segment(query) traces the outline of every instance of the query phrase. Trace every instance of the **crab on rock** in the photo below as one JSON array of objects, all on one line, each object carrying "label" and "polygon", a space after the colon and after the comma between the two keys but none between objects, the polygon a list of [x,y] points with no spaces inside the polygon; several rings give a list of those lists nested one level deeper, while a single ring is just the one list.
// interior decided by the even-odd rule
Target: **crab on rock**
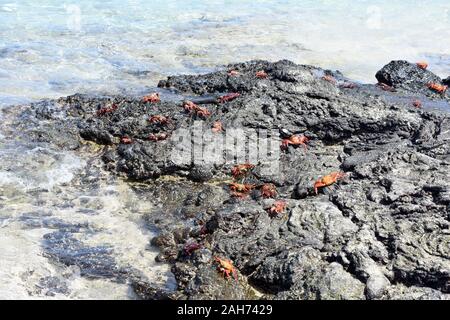
[{"label": "crab on rock", "polygon": [[218,98],[217,100],[219,103],[223,103],[231,101],[239,97],[240,95],[240,93],[228,93]]},{"label": "crab on rock", "polygon": [[183,250],[186,255],[190,255],[195,251],[203,247],[202,246],[200,243],[194,242],[190,242],[192,243],[186,243],[183,248]]},{"label": "crab on rock", "polygon": [[156,141],[154,142],[166,140],[169,136],[167,133],[163,133],[155,134],[151,133],[153,134],[150,134],[148,138],[149,138],[150,141]]},{"label": "crab on rock", "polygon": [[188,113],[194,112],[197,116],[204,117],[204,118],[211,115],[210,111],[205,108],[202,108],[200,107],[196,104],[191,101],[186,101],[183,103],[183,107],[185,111],[190,112]]},{"label": "crab on rock", "polygon": [[421,108],[422,104],[422,102],[420,100],[416,99],[414,101],[413,99],[412,105],[417,108]]},{"label": "crab on rock", "polygon": [[229,72],[228,70],[228,75],[231,76],[238,76],[240,73],[236,70],[230,70]]},{"label": "crab on rock", "polygon": [[337,81],[336,80],[333,76],[329,75],[326,75],[322,77],[322,79],[333,84],[336,84]]},{"label": "crab on rock", "polygon": [[132,144],[132,142],[133,142],[131,138],[127,137],[122,137],[121,139],[121,143],[124,144]]},{"label": "crab on rock", "polygon": [[245,175],[255,168],[255,165],[254,165],[247,163],[245,164],[241,164],[237,165],[232,168],[231,172],[234,178],[237,178],[243,175]]},{"label": "crab on rock", "polygon": [[427,86],[429,89],[441,94],[444,94],[448,88],[448,86],[447,85],[443,85],[436,83],[429,83]]},{"label": "crab on rock", "polygon": [[314,190],[317,195],[318,193],[318,188],[325,187],[329,186],[333,184],[338,180],[343,178],[344,176],[345,178],[345,173],[343,172],[332,172],[332,173],[321,178],[317,180],[314,184]]},{"label": "crab on rock", "polygon": [[164,116],[160,115],[154,115],[149,118],[149,122],[153,124],[154,123],[158,123],[162,125],[165,125],[169,123],[170,121],[170,119]]},{"label": "crab on rock", "polygon": [[101,116],[106,114],[111,113],[117,110],[118,108],[118,106],[114,104],[110,107],[103,107],[96,112],[97,116]]},{"label": "crab on rock", "polygon": [[263,70],[259,70],[261,71],[256,72],[256,77],[260,79],[266,79],[268,78],[268,74]]},{"label": "crab on rock", "polygon": [[262,185],[260,192],[261,190],[261,196],[264,198],[273,198],[277,195],[277,191],[275,185],[270,183]]},{"label": "crab on rock", "polygon": [[247,197],[251,190],[252,191],[255,187],[255,185],[249,184],[230,183],[230,190],[232,191],[232,195],[235,197],[239,198],[243,198]]},{"label": "crab on rock", "polygon": [[307,148],[307,143],[309,142],[309,138],[303,135],[293,135],[286,139],[283,139],[281,147],[281,149],[285,150],[287,149],[289,145],[297,146],[302,144],[306,152]]},{"label": "crab on rock", "polygon": [[423,61],[419,62],[417,62],[416,65],[421,69],[426,70],[428,66],[428,63]]},{"label": "crab on rock", "polygon": [[238,277],[237,272],[231,261],[226,259],[222,259],[218,257],[214,257],[214,260],[217,264],[217,270],[223,274],[224,278],[228,279],[231,275],[232,274],[235,280],[238,281]]},{"label": "crab on rock", "polygon": [[147,95],[142,98],[142,101],[145,103],[156,103],[161,101],[160,98],[160,94],[158,93],[154,93]]},{"label": "crab on rock", "polygon": [[212,127],[212,132],[216,133],[220,133],[220,132],[224,131],[222,123],[220,121],[216,121],[216,123],[215,121]]},{"label": "crab on rock", "polygon": [[277,200],[279,201],[275,201],[273,205],[270,208],[266,209],[270,216],[273,217],[284,212],[286,208],[286,202],[281,200]]}]

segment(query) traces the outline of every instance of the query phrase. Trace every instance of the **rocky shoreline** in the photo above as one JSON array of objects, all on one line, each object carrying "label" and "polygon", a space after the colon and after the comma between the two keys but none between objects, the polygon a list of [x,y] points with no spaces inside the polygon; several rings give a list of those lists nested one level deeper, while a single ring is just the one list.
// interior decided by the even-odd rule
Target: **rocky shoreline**
[{"label": "rocky shoreline", "polygon": [[[450,164],[450,113],[432,109],[437,105],[450,106],[449,90],[441,93],[428,84],[444,85],[449,82],[414,64],[404,61],[392,61],[376,74],[380,85],[356,84],[338,72],[282,61],[276,62],[252,61],[228,66],[222,70],[204,75],[170,77],[159,84],[162,101],[144,101],[140,98],[124,97],[94,97],[79,95],[33,104],[17,117],[16,126],[27,138],[72,150],[91,148],[106,170],[127,180],[155,206],[146,216],[147,225],[158,229],[159,235],[151,241],[160,251],[157,260],[170,264],[178,286],[175,292],[156,287],[126,270],[109,270],[130,282],[140,298],[152,299],[450,299],[450,189],[448,185]],[[215,130],[214,138],[238,128],[248,138],[256,130],[270,132],[274,153],[258,160],[243,178],[233,179],[232,169],[240,161],[233,161],[226,152],[203,152],[203,160],[214,155],[215,161],[176,162],[173,157],[179,150],[179,130],[200,123],[203,128],[216,128],[219,121],[223,130]],[[215,258],[228,260],[234,265],[238,280],[222,276]],[[334,172],[344,172],[345,176],[315,192],[313,183]],[[281,151],[282,142],[294,135],[308,137],[306,147],[289,145]],[[235,193],[229,188],[234,181],[256,186],[253,190]],[[265,197],[257,187],[270,184],[276,188],[275,193]],[[274,215],[269,211],[276,201],[284,201],[285,207]],[[193,101],[198,109],[186,107],[186,100]],[[165,92],[180,98],[165,100]],[[199,141],[184,137],[194,147]],[[279,166],[273,171],[274,160]]]}]

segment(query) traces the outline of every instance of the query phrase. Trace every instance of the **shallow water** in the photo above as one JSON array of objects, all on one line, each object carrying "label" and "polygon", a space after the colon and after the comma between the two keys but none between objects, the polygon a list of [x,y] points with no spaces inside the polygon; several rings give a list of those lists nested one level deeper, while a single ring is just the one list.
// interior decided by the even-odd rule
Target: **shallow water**
[{"label": "shallow water", "polygon": [[[374,73],[392,59],[427,60],[432,71],[443,77],[450,75],[450,11],[449,0],[409,1],[334,1],[330,0],[314,1],[252,1],[230,0],[191,1],[143,0],[117,1],[82,0],[72,2],[27,0],[19,1],[0,1],[0,108],[12,104],[23,104],[43,98],[54,98],[75,93],[142,94],[156,85],[157,81],[170,74],[207,72],[225,64],[253,59],[285,60],[342,70],[346,76],[365,82],[374,82]],[[142,215],[152,209],[127,184],[104,173],[81,154],[60,151],[46,144],[36,145],[18,139],[15,130],[9,126],[10,117],[0,112],[0,280],[0,298],[107,298],[116,299],[135,298],[128,285],[106,278],[90,279],[80,274],[80,268],[56,263],[48,257],[48,235],[66,232],[74,243],[81,243],[83,249],[111,253],[115,264],[125,268],[131,265],[153,282],[173,285],[167,266],[154,263],[155,252],[147,247],[153,234],[143,226]],[[91,173],[102,176],[101,183],[84,185],[78,178]],[[73,248],[63,248],[67,254],[79,253]]]},{"label": "shallow water", "polygon": [[91,91],[121,92],[125,91],[140,92],[156,84],[158,80],[169,74],[204,72],[223,64],[252,59],[290,59],[298,63],[312,64],[343,71],[350,78],[373,83],[375,72],[392,59],[429,60],[431,70],[442,76],[448,76],[450,67],[450,44],[446,40],[450,35],[450,3],[446,0],[412,1],[335,1],[331,0],[245,1],[236,0],[218,1],[133,0],[127,1],[112,0],[108,1],[88,0],[65,2],[54,0],[0,1],[0,104],[23,102],[32,99],[56,97],[74,93]]},{"label": "shallow water", "polygon": [[[68,265],[56,262],[59,258],[72,257],[76,258],[91,252],[109,268],[115,266],[125,269],[131,267],[142,275],[150,283],[173,288],[173,280],[166,265],[159,264],[154,261],[157,252],[149,247],[150,240],[155,235],[144,226],[142,215],[152,210],[150,204],[139,197],[128,184],[105,173],[96,165],[95,161],[76,153],[60,151],[46,144],[30,144],[15,137],[14,132],[9,125],[8,117],[4,115],[0,129],[5,133],[0,138],[1,161],[0,166],[0,279],[0,299],[52,298],[63,299],[132,299],[136,298],[127,283],[122,283],[112,276],[97,277],[95,271],[93,277],[82,277],[83,269],[77,264]],[[51,242],[48,237],[55,234],[65,236],[61,241]],[[47,259],[51,253],[56,253],[57,259]],[[107,248],[107,254],[102,255],[102,248]],[[65,245],[73,239],[74,245]],[[88,184],[81,177],[93,182]],[[60,248],[66,252],[60,253]]]}]

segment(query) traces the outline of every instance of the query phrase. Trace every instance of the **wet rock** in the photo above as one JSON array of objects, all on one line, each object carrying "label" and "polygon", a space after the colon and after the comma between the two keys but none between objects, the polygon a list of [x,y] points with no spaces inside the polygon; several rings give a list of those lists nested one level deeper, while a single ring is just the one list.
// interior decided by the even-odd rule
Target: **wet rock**
[{"label": "wet rock", "polygon": [[47,296],[54,296],[58,294],[68,295],[66,294],[70,293],[70,291],[65,280],[58,277],[48,276],[50,277],[45,277],[40,279],[39,283],[36,285],[38,293],[40,294],[44,294]]},{"label": "wet rock", "polygon": [[[86,276],[133,280],[135,290],[144,298],[231,299],[266,297],[281,299],[359,299],[448,298],[450,273],[449,201],[448,174],[450,167],[450,117],[427,108],[411,108],[411,100],[417,98],[448,104],[448,97],[433,93],[426,85],[430,82],[442,82],[437,76],[406,61],[393,61],[377,73],[377,80],[395,88],[395,92],[385,91],[375,85],[344,86],[348,81],[340,73],[282,60],[278,62],[254,61],[230,65],[226,69],[203,75],[174,76],[160,82],[159,86],[176,92],[182,96],[179,101],[164,101],[150,105],[131,97],[93,97],[78,95],[36,105],[18,118],[18,126],[34,140],[60,144],[66,141],[74,148],[92,141],[103,146],[95,151],[110,172],[128,178],[134,186],[154,206],[145,216],[146,223],[161,232],[152,242],[160,251],[157,260],[171,263],[178,287],[176,292],[168,292],[143,281],[126,267],[120,267],[111,257],[109,247],[89,247],[78,241],[70,232],[57,232],[46,236],[46,254],[66,264],[77,265]],[[256,168],[239,181],[259,186],[270,182],[277,187],[275,199],[264,199],[257,187],[243,200],[232,196],[229,184],[232,180],[230,170],[238,161],[234,144],[218,150],[215,146],[223,144],[223,135],[232,133],[235,128],[237,137],[249,136],[244,145],[257,150],[255,131],[266,131],[273,149],[255,162]],[[239,281],[222,278],[213,257],[229,258],[238,272]],[[331,172],[346,172],[345,177],[314,192],[314,183]],[[210,112],[211,116],[201,117],[182,108],[182,100],[194,100]],[[284,151],[280,149],[281,141],[295,134],[309,137],[306,147],[289,145]],[[286,207],[279,214],[269,214],[271,206],[278,200],[285,201]],[[171,119],[168,124],[151,123],[147,120],[154,115],[163,115]],[[211,127],[216,120],[221,120],[226,132],[211,134]],[[230,101],[220,102],[218,98],[233,91],[241,94]],[[204,129],[205,140],[199,140],[188,129]],[[63,227],[63,222],[47,219],[48,227]],[[113,112],[99,113],[102,107],[116,105]],[[267,79],[256,78],[256,72],[263,70],[269,75]],[[184,249],[193,243],[199,245],[191,252]],[[228,76],[228,70],[238,70],[239,76]],[[185,144],[195,147],[183,154]],[[119,142],[125,136],[131,139],[126,143]],[[335,82],[322,77],[334,76]],[[193,159],[200,154],[205,156],[201,159]]]},{"label": "wet rock", "polygon": [[430,83],[441,83],[441,79],[430,71],[419,68],[416,64],[405,61],[392,61],[377,72],[376,77],[379,82],[386,84],[395,88],[400,88],[410,92],[423,93],[429,96],[439,96],[428,89],[427,85]]},{"label": "wet rock", "polygon": [[45,242],[44,246],[45,254],[52,259],[60,263],[67,265],[74,265],[79,267],[81,275],[92,278],[97,278],[101,277],[106,278],[114,278],[121,279],[123,275],[127,273],[127,271],[118,267],[111,254],[112,253],[111,248],[103,246],[95,247],[90,247],[86,246],[80,241],[74,238],[72,232],[61,231],[50,233],[44,236]]}]

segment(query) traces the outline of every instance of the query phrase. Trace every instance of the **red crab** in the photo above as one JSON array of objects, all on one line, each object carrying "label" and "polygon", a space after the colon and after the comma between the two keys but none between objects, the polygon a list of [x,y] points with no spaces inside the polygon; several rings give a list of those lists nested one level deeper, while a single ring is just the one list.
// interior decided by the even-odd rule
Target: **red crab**
[{"label": "red crab", "polygon": [[322,79],[329,82],[333,84],[336,84],[336,80],[333,76],[329,75],[326,75],[322,77]]},{"label": "red crab", "polygon": [[228,70],[228,75],[231,76],[238,76],[240,73],[238,71],[234,70],[230,70],[229,72]]},{"label": "red crab", "polygon": [[233,196],[239,198],[243,198],[247,197],[250,192],[255,188],[255,185],[249,184],[230,183],[230,187]]},{"label": "red crab", "polygon": [[275,202],[274,203],[271,207],[266,209],[270,216],[273,217],[284,212],[286,208],[287,205],[285,201],[279,200]]},{"label": "red crab", "polygon": [[195,110],[195,112],[197,116],[205,118],[211,115],[211,112],[205,108],[197,107]]},{"label": "red crab", "polygon": [[232,174],[234,178],[237,178],[248,173],[253,169],[255,168],[255,165],[254,165],[247,163],[246,164],[242,164],[234,166],[231,171]]},{"label": "red crab", "polygon": [[188,113],[194,112],[197,116],[204,117],[204,118],[211,115],[210,111],[205,108],[202,108],[200,107],[196,104],[190,101],[186,101],[183,103],[183,107]]},{"label": "red crab", "polygon": [[158,123],[162,125],[165,125],[169,123],[170,121],[170,119],[164,116],[160,115],[153,115],[155,116],[151,116],[148,121],[153,124],[154,123]]},{"label": "red crab", "polygon": [[198,105],[197,105],[191,101],[184,101],[183,103],[183,107],[185,111],[189,112],[193,111],[198,108],[199,108]]},{"label": "red crab", "polygon": [[353,89],[357,87],[358,86],[354,83],[350,82],[344,82],[344,83],[340,85],[340,87],[349,89]]},{"label": "red crab", "polygon": [[386,91],[393,92],[397,91],[393,87],[381,82],[380,81],[377,85],[383,90]]},{"label": "red crab", "polygon": [[124,144],[132,144],[132,142],[133,142],[131,138],[127,137],[122,137],[121,139],[121,143]]},{"label": "red crab", "polygon": [[426,85],[429,89],[441,94],[444,94],[448,88],[448,86],[447,85],[443,85],[435,83],[430,83]]},{"label": "red crab", "polygon": [[218,102],[220,103],[224,103],[230,101],[231,101],[239,97],[240,95],[240,93],[228,93],[218,98]]},{"label": "red crab", "polygon": [[259,70],[261,71],[256,72],[256,77],[260,79],[266,79],[268,78],[268,74],[263,70]]},{"label": "red crab", "polygon": [[150,141],[161,141],[165,140],[170,136],[166,133],[160,133],[158,134],[150,134],[148,138],[149,138]]},{"label": "red crab", "polygon": [[220,121],[216,121],[216,123],[215,121],[212,127],[212,132],[217,133],[224,131],[222,123]]},{"label": "red crab", "polygon": [[192,242],[190,243],[186,243],[184,247],[183,246],[183,250],[186,255],[190,255],[195,251],[203,247],[202,246],[202,245],[196,242]]},{"label": "red crab", "polygon": [[277,191],[275,185],[270,183],[268,184],[266,184],[262,185],[261,190],[261,196],[264,198],[273,198],[277,195]]},{"label": "red crab", "polygon": [[420,100],[416,99],[414,101],[413,99],[412,105],[417,108],[421,108],[422,104]]},{"label": "red crab", "polygon": [[307,143],[309,142],[309,138],[303,135],[293,135],[287,139],[283,139],[281,147],[284,151],[285,150],[287,149],[289,145],[297,146],[302,144],[306,152],[307,150]]},{"label": "red crab", "polygon": [[343,178],[344,176],[345,178],[345,173],[343,172],[332,172],[332,173],[321,178],[317,180],[314,184],[314,190],[317,195],[318,193],[318,188],[325,187],[334,184],[338,180]]},{"label": "red crab", "polygon": [[235,280],[238,281],[238,277],[237,272],[231,260],[222,259],[218,257],[214,257],[214,261],[218,264],[217,266],[217,270],[223,274],[224,278],[228,279],[231,275],[232,274]]},{"label": "red crab", "polygon": [[160,98],[160,94],[158,93],[154,93],[147,95],[142,98],[142,101],[145,103],[156,103],[161,101]]},{"label": "red crab", "polygon": [[416,65],[421,69],[426,70],[428,66],[428,63],[423,61],[419,62],[417,62]]},{"label": "red crab", "polygon": [[118,106],[114,104],[112,104],[111,107],[103,107],[97,111],[97,116],[101,116],[106,114],[109,113],[116,111],[118,108]]}]

